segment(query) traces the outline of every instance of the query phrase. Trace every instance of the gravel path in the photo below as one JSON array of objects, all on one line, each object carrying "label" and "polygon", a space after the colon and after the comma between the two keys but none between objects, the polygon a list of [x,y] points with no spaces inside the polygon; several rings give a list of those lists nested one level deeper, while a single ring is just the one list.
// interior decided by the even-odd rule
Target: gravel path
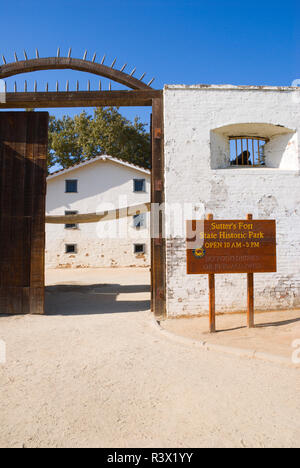
[{"label": "gravel path", "polygon": [[[74,277],[64,285],[66,289],[52,288],[48,298],[53,312],[54,303],[63,300],[68,304],[68,313],[44,316],[0,317],[0,337],[7,343],[7,364],[0,366],[0,447],[7,447],[218,447],[300,447],[300,427],[299,370],[262,362],[209,352],[167,340],[153,325],[148,310],[127,312],[132,299],[145,305],[149,295],[146,290],[147,272],[130,274],[132,286],[126,290],[125,285],[128,280],[128,272],[122,271],[111,287],[112,278],[106,277],[108,283],[104,290],[94,281],[92,290],[85,286],[83,291],[74,287]],[[89,308],[85,314],[85,305],[91,302],[103,301],[102,311]],[[77,287],[82,280],[78,271]],[[71,303],[77,312],[72,314]],[[78,314],[78,303],[83,313]]]}]

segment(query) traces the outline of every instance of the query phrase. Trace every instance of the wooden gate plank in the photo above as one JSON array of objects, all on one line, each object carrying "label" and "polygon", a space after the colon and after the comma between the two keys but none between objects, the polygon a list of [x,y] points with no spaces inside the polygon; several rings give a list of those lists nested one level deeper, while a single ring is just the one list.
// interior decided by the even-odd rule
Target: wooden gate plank
[{"label": "wooden gate plank", "polygon": [[45,244],[45,207],[47,160],[48,128],[48,113],[22,112],[6,112],[0,114],[0,314],[7,314],[44,313],[44,266]]}]

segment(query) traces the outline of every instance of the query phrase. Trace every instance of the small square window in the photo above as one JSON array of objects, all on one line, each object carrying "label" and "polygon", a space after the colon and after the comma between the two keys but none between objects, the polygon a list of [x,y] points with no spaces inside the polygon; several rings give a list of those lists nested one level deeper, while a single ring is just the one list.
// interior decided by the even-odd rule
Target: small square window
[{"label": "small square window", "polygon": [[65,253],[68,254],[77,253],[77,245],[75,244],[66,244],[65,247]]},{"label": "small square window", "polygon": [[137,254],[144,254],[145,252],[145,244],[134,244],[134,253]]},{"label": "small square window", "polygon": [[135,179],[133,180],[134,188],[134,192],[145,192],[146,190],[145,179]]},{"label": "small square window", "polygon": [[138,214],[133,216],[133,225],[135,229],[139,229],[143,227],[145,227],[146,223],[146,218],[144,213],[142,214]]},{"label": "small square window", "polygon": [[78,180],[67,180],[65,181],[66,185],[65,189],[66,193],[77,193],[78,191]]},{"label": "small square window", "polygon": [[[76,224],[65,224],[65,229],[78,229],[78,225]],[[77,215],[78,213],[78,211],[65,211],[65,216],[72,215]]]}]

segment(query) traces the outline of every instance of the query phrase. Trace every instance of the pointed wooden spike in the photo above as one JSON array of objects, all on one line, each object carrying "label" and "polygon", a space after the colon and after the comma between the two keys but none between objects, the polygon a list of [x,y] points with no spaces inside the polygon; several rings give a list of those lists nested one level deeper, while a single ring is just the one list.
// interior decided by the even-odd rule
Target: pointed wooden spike
[{"label": "pointed wooden spike", "polygon": [[106,55],[104,55],[101,62],[101,65],[103,65],[105,61],[106,57]]},{"label": "pointed wooden spike", "polygon": [[85,50],[83,58],[83,60],[86,60],[87,56],[87,50]]},{"label": "pointed wooden spike", "polygon": [[46,89],[45,89],[47,93],[49,90],[49,85],[47,81],[46,85]]},{"label": "pointed wooden spike", "polygon": [[115,58],[111,65],[111,68],[113,68],[115,64],[117,59]]},{"label": "pointed wooden spike", "polygon": [[78,93],[79,89],[79,82],[77,79],[76,86],[76,90]]},{"label": "pointed wooden spike", "polygon": [[5,80],[4,85],[4,91],[6,94],[7,90],[7,84]]},{"label": "pointed wooden spike", "polygon": [[143,74],[140,79],[141,82],[146,75],[146,73],[143,73]]},{"label": "pointed wooden spike", "polygon": [[39,59],[39,52],[37,48],[36,49],[36,59]]},{"label": "pointed wooden spike", "polygon": [[60,48],[58,48],[57,52],[57,56],[59,59],[60,55]]},{"label": "pointed wooden spike", "polygon": [[25,79],[24,86],[24,92],[27,92],[27,82]]},{"label": "pointed wooden spike", "polygon": [[87,91],[90,91],[90,80],[88,80]]},{"label": "pointed wooden spike", "polygon": [[152,81],[151,79],[147,85],[149,86],[154,82],[155,78],[152,78]]},{"label": "pointed wooden spike", "polygon": [[122,73],[124,71],[127,65],[127,64],[126,62],[120,70]]},{"label": "pointed wooden spike", "polygon": [[68,58],[70,58],[71,57],[72,49],[73,48],[69,48],[68,54]]},{"label": "pointed wooden spike", "polygon": [[37,81],[35,81],[34,84],[34,92],[37,92]]},{"label": "pointed wooden spike", "polygon": [[113,90],[112,89],[112,85],[110,81],[109,83],[109,91]]},{"label": "pointed wooden spike", "polygon": [[136,70],[136,68],[134,68],[130,74],[130,76],[133,76]]},{"label": "pointed wooden spike", "polygon": [[69,80],[67,80],[66,85],[66,92],[70,91],[69,90]]},{"label": "pointed wooden spike", "polygon": [[92,61],[94,63],[97,55],[96,52],[93,56]]},{"label": "pointed wooden spike", "polygon": [[25,60],[28,60],[28,57],[26,52],[24,49],[23,53],[24,51],[24,56]]},{"label": "pointed wooden spike", "polygon": [[102,84],[100,79],[99,81],[99,91],[103,90],[102,89]]},{"label": "pointed wooden spike", "polygon": [[18,92],[17,91],[17,84],[18,83],[14,82],[14,93]]},{"label": "pointed wooden spike", "polygon": [[18,58],[16,52],[14,53],[15,61],[18,62]]},{"label": "pointed wooden spike", "polygon": [[5,55],[2,55],[2,59],[4,64],[6,64],[6,60],[4,56]]},{"label": "pointed wooden spike", "polygon": [[59,90],[59,84],[57,80],[56,85],[56,92],[60,91]]}]

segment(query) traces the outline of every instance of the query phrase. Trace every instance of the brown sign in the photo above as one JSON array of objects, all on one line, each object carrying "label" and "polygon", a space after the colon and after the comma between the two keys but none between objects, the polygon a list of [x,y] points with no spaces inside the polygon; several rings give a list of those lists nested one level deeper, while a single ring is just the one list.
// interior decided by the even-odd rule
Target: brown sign
[{"label": "brown sign", "polygon": [[276,272],[276,221],[270,220],[203,220],[199,221],[187,221],[187,274],[203,274]]}]

